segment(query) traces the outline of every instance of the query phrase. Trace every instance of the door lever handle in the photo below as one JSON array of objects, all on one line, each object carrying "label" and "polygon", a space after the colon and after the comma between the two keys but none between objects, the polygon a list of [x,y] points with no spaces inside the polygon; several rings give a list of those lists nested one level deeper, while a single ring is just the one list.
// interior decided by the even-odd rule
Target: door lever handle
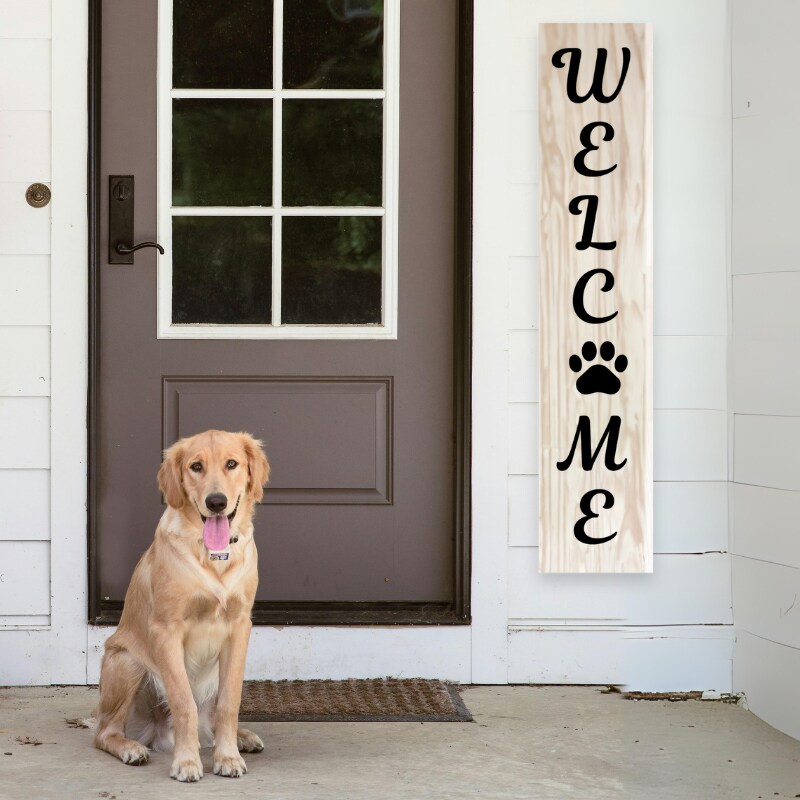
[{"label": "door lever handle", "polygon": [[129,247],[121,243],[117,244],[115,250],[121,255],[127,255],[143,248],[152,247],[157,248],[161,255],[164,255],[165,251],[162,245],[155,242],[148,241]]},{"label": "door lever handle", "polygon": [[163,247],[156,242],[148,241],[134,244],[134,175],[110,175],[108,199],[109,206],[108,243],[108,264],[125,264],[132,265],[134,261],[134,253],[143,248],[152,247],[157,249],[162,255],[166,252]]}]

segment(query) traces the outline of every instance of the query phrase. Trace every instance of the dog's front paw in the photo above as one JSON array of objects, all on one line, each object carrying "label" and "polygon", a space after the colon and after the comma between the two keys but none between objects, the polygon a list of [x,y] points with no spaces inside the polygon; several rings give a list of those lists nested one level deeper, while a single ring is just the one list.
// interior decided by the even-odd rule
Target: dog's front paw
[{"label": "dog's front paw", "polygon": [[134,766],[139,766],[148,762],[148,749],[137,741],[131,741],[122,747],[119,753],[119,758],[123,763]]},{"label": "dog's front paw", "polygon": [[244,760],[237,752],[235,755],[219,755],[215,754],[213,772],[218,775],[226,777],[240,777],[248,771]]},{"label": "dog's front paw", "polygon": [[170,777],[181,782],[195,782],[200,780],[203,776],[203,768],[198,754],[193,757],[187,758],[177,758],[173,761],[170,772]]},{"label": "dog's front paw", "polygon": [[237,745],[239,752],[261,752],[264,748],[264,743],[258,735],[247,729],[239,728],[237,734]]}]

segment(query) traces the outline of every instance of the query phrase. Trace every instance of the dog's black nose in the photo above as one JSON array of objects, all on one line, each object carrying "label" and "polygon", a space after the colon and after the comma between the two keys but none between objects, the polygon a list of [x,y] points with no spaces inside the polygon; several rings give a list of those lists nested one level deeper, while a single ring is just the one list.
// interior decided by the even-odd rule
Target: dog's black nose
[{"label": "dog's black nose", "polygon": [[206,497],[205,502],[208,509],[213,513],[218,513],[223,511],[227,505],[227,497],[221,493],[212,493]]}]

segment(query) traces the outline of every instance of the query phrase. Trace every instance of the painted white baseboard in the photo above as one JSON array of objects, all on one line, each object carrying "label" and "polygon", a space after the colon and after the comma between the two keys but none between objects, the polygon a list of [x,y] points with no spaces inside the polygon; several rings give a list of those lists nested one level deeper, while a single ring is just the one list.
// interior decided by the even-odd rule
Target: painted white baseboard
[{"label": "painted white baseboard", "polygon": [[[329,679],[399,677],[435,678],[465,683],[471,682],[471,628],[466,626],[428,627],[282,627],[260,627],[253,628],[246,666],[246,679]],[[88,683],[98,683],[104,642],[116,628],[89,626]]]},{"label": "painted white baseboard", "polygon": [[26,686],[61,684],[82,685],[86,683],[86,638],[75,624],[69,624],[62,626],[42,626],[0,630],[0,645],[2,652],[0,659],[0,685]]},{"label": "painted white baseboard", "polygon": [[705,691],[711,693],[731,692],[731,666],[733,635],[731,626],[702,626],[668,626],[619,628],[592,626],[513,627],[509,629],[509,683],[598,684],[624,685],[630,691]]}]

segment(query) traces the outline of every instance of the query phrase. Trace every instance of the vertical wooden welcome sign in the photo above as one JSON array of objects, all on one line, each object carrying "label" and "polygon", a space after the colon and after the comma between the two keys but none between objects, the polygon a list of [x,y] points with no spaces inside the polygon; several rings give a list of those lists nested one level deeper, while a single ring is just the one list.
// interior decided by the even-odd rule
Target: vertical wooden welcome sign
[{"label": "vertical wooden welcome sign", "polygon": [[652,572],[652,32],[646,24],[541,24],[539,32],[540,251],[540,572]]}]

